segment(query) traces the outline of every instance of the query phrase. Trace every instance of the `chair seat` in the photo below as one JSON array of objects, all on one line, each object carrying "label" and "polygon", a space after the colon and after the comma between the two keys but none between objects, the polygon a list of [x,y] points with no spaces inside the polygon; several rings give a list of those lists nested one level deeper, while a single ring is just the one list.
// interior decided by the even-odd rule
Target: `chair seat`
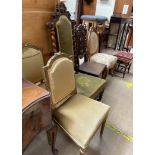
[{"label": "chair seat", "polygon": [[106,68],[106,65],[94,62],[86,61],[88,62],[85,62],[80,65],[78,71],[79,69],[79,72],[85,73],[91,75],[99,77],[103,78],[102,77],[102,75]]},{"label": "chair seat", "polygon": [[100,78],[85,74],[79,73],[74,75],[76,76],[75,77],[77,89],[77,93],[81,94],[88,97],[95,99],[97,97],[98,97],[99,92],[102,92],[105,86],[106,80]]},{"label": "chair seat", "polygon": [[105,120],[108,113],[110,107],[109,106],[102,103],[94,100],[82,95],[78,94],[76,94],[67,101],[64,104],[54,111],[55,120],[65,131],[73,140],[75,142],[81,147],[84,149],[87,145],[93,136],[96,132],[96,131]]},{"label": "chair seat", "polygon": [[116,56],[120,59],[124,59],[131,60],[133,59],[133,53],[128,52],[124,51],[118,51],[116,55],[114,56]]},{"label": "chair seat", "polygon": [[98,63],[105,64],[109,70],[110,69],[113,68],[117,61],[117,57],[115,56],[103,53],[97,53],[93,55],[92,55],[90,59],[90,61],[97,62]]},{"label": "chair seat", "polygon": [[105,22],[107,19],[108,18],[104,16],[94,15],[96,16],[92,15],[82,15],[81,18],[83,20],[94,21],[101,22]]}]

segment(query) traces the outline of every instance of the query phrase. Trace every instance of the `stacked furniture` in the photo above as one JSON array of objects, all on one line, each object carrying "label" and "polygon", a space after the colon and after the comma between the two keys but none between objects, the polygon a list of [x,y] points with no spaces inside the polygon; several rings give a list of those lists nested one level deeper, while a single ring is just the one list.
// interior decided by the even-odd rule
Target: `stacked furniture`
[{"label": "stacked furniture", "polygon": [[[73,52],[75,51],[74,42],[75,41],[73,35],[75,33],[71,32],[75,29],[71,28],[73,27],[72,23],[70,19],[70,15],[68,15],[69,12],[67,11],[65,6],[63,2],[61,2],[57,7],[56,11],[57,12],[53,13],[52,21],[48,22],[48,27],[50,31],[53,47],[55,52],[59,52],[67,54],[72,61],[74,62],[74,66],[75,70],[77,70],[78,58],[77,53]],[[104,89],[106,81],[103,79],[89,75],[80,73],[76,73],[75,76],[77,88],[78,93],[94,99],[99,98],[101,101],[101,99]]]},{"label": "stacked furniture", "polygon": [[106,28],[105,23],[107,21],[107,17],[103,16],[95,15],[83,15],[81,16],[82,24],[82,25],[86,25],[88,31],[89,31],[90,27],[93,27],[97,29],[97,32],[99,36],[99,53],[101,50],[101,44],[103,40],[103,34],[106,33],[105,28]]},{"label": "stacked furniture", "polygon": [[[91,75],[102,78],[106,79],[107,74],[107,70],[106,65],[98,63],[92,62],[91,63],[88,59],[87,42],[87,30],[85,25],[80,25],[82,24],[75,26],[74,29],[74,52],[77,56],[77,63],[78,61],[77,67],[77,71],[83,73]],[[84,60],[84,62],[80,62],[83,58]]]}]

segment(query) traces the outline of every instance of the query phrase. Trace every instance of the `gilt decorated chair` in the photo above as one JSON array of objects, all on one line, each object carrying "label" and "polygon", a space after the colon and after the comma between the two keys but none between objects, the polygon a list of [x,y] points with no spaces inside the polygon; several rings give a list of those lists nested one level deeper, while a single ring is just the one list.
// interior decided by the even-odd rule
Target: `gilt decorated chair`
[{"label": "gilt decorated chair", "polygon": [[93,62],[99,63],[103,64],[107,66],[108,72],[111,71],[109,72],[113,75],[114,70],[116,65],[117,59],[117,57],[109,54],[103,53],[99,53],[99,42],[98,35],[95,28],[93,27],[91,27],[88,33],[88,40],[87,44],[88,50],[88,56],[90,61]]},{"label": "gilt decorated chair", "polygon": [[51,105],[53,112],[53,116],[54,120],[75,143],[79,146],[80,150],[80,155],[84,155],[85,151],[91,140],[100,127],[101,127],[100,136],[102,136],[103,131],[110,107],[109,106],[80,94],[76,92],[76,82],[74,74],[74,68],[73,61],[71,60],[63,54],[61,53],[57,53],[51,58],[50,58],[47,64],[43,69],[44,69],[45,81],[47,84],[48,88],[51,93]]},{"label": "gilt decorated chair", "polygon": [[35,46],[28,43],[24,43],[26,44],[23,44],[22,51],[22,74],[23,78],[32,82],[33,83],[38,83],[38,84],[43,82],[43,75],[42,68],[44,65],[42,53],[42,50],[39,48]]},{"label": "gilt decorated chair", "polygon": [[[59,2],[61,3],[58,5],[55,13],[53,13],[52,21],[51,21],[47,24],[50,31],[52,44],[54,50],[52,50],[56,53],[59,52],[67,54],[70,59],[74,62],[74,67],[77,72],[78,62],[76,53],[74,53],[75,46],[74,45],[75,38],[73,36],[73,25],[70,18],[70,15],[65,6],[63,2]],[[106,81],[103,79],[89,75],[80,73],[77,73],[75,76],[77,88],[78,93],[94,99],[99,99],[100,101],[105,87]]]}]

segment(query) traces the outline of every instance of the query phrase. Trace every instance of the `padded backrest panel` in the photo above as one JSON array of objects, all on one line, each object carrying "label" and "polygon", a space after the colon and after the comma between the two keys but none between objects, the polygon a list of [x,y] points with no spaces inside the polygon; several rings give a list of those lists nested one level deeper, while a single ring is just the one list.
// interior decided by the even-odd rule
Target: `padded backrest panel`
[{"label": "padded backrest panel", "polygon": [[52,65],[50,69],[48,70],[49,84],[50,89],[52,93],[52,100],[53,104],[57,104],[58,103],[64,99],[72,93],[75,89],[75,83],[74,70],[73,63],[70,59],[63,57],[56,60],[55,61]]},{"label": "padded backrest panel", "polygon": [[73,54],[74,56],[73,45],[72,31],[72,27],[71,23],[66,16],[63,15],[59,17],[59,19],[56,24],[57,35],[59,47],[59,51],[63,53],[68,54],[70,56],[72,55],[74,58]]},{"label": "padded backrest panel", "polygon": [[88,51],[90,56],[98,52],[99,44],[98,36],[96,32],[92,31],[93,32],[89,32],[88,39],[88,45],[87,43],[88,47]]},{"label": "padded backrest panel", "polygon": [[23,78],[28,80],[34,83],[39,81],[43,80],[43,75],[42,68],[44,65],[42,54],[40,50],[37,50],[33,48],[28,47],[24,47],[22,53],[22,74]]}]

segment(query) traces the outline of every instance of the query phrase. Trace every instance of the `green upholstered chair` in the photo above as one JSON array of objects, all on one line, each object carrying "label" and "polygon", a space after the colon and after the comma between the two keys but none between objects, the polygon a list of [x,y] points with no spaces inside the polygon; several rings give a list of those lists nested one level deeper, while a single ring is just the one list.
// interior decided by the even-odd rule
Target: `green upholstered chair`
[{"label": "green upholstered chair", "polygon": [[25,44],[23,44],[22,51],[22,77],[25,79],[30,81],[34,83],[41,82],[43,79],[43,75],[42,68],[44,65],[42,54],[42,50],[35,46],[27,43]]},{"label": "green upholstered chair", "polygon": [[49,91],[51,91],[51,106],[53,110],[53,118],[55,121],[65,132],[80,148],[80,155],[83,155],[89,143],[99,128],[101,127],[100,137],[101,136],[102,136],[103,131],[110,107],[109,106],[80,94],[76,92],[76,82],[74,74],[74,70],[73,61],[72,61],[61,53],[57,53],[51,58],[49,60],[46,66],[44,66],[44,70],[45,80],[48,86]]},{"label": "green upholstered chair", "polygon": [[[50,30],[51,38],[54,51],[61,52],[67,54],[70,59],[74,62],[74,68],[76,65],[76,56],[74,53],[73,38],[72,27],[72,23],[69,17],[68,12],[64,6],[64,9],[62,3],[60,3],[60,6],[57,6],[56,13],[53,13],[53,16],[52,21],[48,22],[48,27]],[[106,81],[104,79],[100,80],[102,79],[95,77],[93,79],[91,75],[87,76],[84,74],[77,75],[79,74],[77,73],[76,77],[75,75],[77,88],[78,93],[82,94],[88,97],[96,99],[96,98],[101,97],[98,99],[101,99],[102,93],[103,93]],[[83,85],[83,82],[80,80],[79,76],[83,77],[89,81],[86,88],[86,85]],[[94,85],[96,85],[96,81],[98,81],[98,87]],[[94,90],[91,89],[94,87]],[[95,93],[94,91],[95,89]],[[56,46],[57,45],[59,46]]]}]

